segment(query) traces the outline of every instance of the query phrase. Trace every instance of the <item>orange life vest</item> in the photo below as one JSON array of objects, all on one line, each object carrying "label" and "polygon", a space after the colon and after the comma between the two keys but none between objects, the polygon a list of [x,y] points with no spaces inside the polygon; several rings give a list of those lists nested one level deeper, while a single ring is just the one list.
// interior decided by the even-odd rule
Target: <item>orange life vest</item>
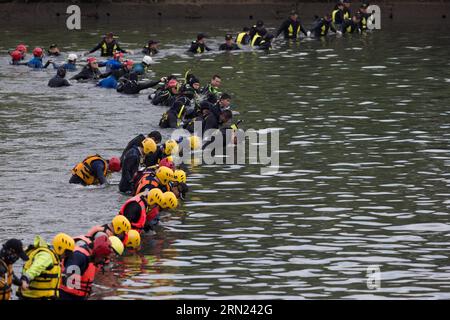
[{"label": "orange life vest", "polygon": [[135,192],[135,195],[139,195],[138,194],[143,192],[148,187],[149,187],[148,190],[152,189],[153,188],[157,188],[159,185],[157,181],[155,179],[154,175],[150,173],[147,173],[143,175],[139,181],[138,185]]},{"label": "orange life vest", "polygon": [[[93,239],[96,233],[101,232],[102,232],[106,233],[109,238],[109,236],[113,236],[115,235],[113,231],[110,229],[108,225],[103,225],[101,226],[95,226],[91,228],[85,236],[85,237]],[[82,238],[81,240],[83,240]]]},{"label": "orange life vest", "polygon": [[[80,276],[75,273],[68,275],[64,275],[65,279],[60,285],[60,289],[69,294],[81,297],[88,298],[92,290],[92,285],[94,281],[95,277],[96,268],[93,262],[90,261],[84,273]],[[90,259],[91,255],[91,252],[81,247],[76,247],[74,252],[80,252]],[[62,271],[65,271],[64,263],[62,263]]]},{"label": "orange life vest", "polygon": [[93,155],[89,156],[81,162],[76,165],[72,170],[72,174],[78,176],[86,185],[90,185],[99,184],[99,182],[98,178],[94,176],[94,172],[92,171],[91,164],[94,161],[99,160],[103,161],[104,165],[104,171],[103,173],[105,177],[107,174],[108,165],[106,161],[100,156],[96,154],[97,155]]},{"label": "orange life vest", "polygon": [[155,205],[155,207],[151,209],[148,213],[146,217],[146,220],[149,222],[153,220],[158,216],[159,212],[159,206],[157,205]]},{"label": "orange life vest", "polygon": [[132,222],[130,221],[132,229],[136,230],[141,233],[143,229],[146,221],[146,212],[147,206],[143,199],[142,199],[141,195],[138,195],[126,201],[124,205],[121,208],[119,213],[120,215],[124,215],[124,211],[127,206],[132,202],[137,202],[141,208],[141,212],[139,220],[136,222]]}]

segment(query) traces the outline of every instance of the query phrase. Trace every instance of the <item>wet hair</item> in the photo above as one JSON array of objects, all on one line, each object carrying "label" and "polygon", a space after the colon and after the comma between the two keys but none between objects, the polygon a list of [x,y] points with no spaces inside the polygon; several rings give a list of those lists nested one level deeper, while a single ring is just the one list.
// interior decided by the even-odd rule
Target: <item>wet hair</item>
[{"label": "wet hair", "polygon": [[222,116],[227,120],[232,119],[233,116],[231,110],[223,110],[221,113]]},{"label": "wet hair", "polygon": [[206,35],[202,33],[199,33],[197,36],[197,40],[200,40],[206,38]]},{"label": "wet hair", "polygon": [[232,99],[231,98],[231,96],[229,94],[225,93],[223,93],[220,98],[220,100]]},{"label": "wet hair", "polygon": [[152,138],[155,142],[157,144],[159,144],[161,142],[162,138],[161,133],[158,131],[153,131],[148,134],[148,138]]},{"label": "wet hair", "polygon": [[218,75],[216,74],[214,75],[213,75],[211,79],[212,79],[212,80],[217,78],[221,79],[222,78]]},{"label": "wet hair", "polygon": [[57,75],[63,78],[65,77],[66,73],[66,69],[63,67],[59,67],[57,70]]},{"label": "wet hair", "polygon": [[167,77],[167,81],[173,80],[177,80],[177,77],[174,75],[172,74]]}]

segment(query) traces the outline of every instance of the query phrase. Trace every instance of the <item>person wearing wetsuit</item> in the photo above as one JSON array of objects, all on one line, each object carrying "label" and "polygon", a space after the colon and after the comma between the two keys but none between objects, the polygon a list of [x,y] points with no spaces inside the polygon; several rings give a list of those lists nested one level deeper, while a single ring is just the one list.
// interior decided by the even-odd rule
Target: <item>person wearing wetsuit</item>
[{"label": "person wearing wetsuit", "polygon": [[259,43],[258,45],[258,49],[261,50],[269,51],[272,47],[272,43],[271,43],[274,36],[273,34],[266,34]]},{"label": "person wearing wetsuit", "polygon": [[162,128],[178,128],[180,125],[184,115],[186,112],[187,106],[190,102],[189,98],[184,97],[180,97],[176,99],[176,100],[167,112],[164,113],[158,125]]},{"label": "person wearing wetsuit", "polygon": [[206,36],[203,34],[201,33],[197,35],[197,40],[192,42],[190,47],[188,51],[189,52],[196,54],[199,53],[204,53],[206,49],[206,51],[210,51],[213,49],[211,49],[205,44],[205,40]]},{"label": "person wearing wetsuit", "polygon": [[110,32],[97,44],[94,48],[87,52],[87,54],[93,53],[94,52],[100,49],[101,51],[101,56],[104,57],[109,57],[113,56],[115,52],[129,53],[128,52],[128,51],[121,48],[118,43],[114,38],[114,33]]},{"label": "person wearing wetsuit", "polygon": [[31,68],[36,69],[44,69],[48,67],[52,62],[51,60],[48,60],[45,65],[44,65],[42,60],[44,55],[43,50],[40,48],[35,48],[33,51],[33,58],[27,62],[22,63],[18,63],[18,65],[26,65]]},{"label": "person wearing wetsuit", "polygon": [[81,72],[71,78],[71,80],[92,80],[90,79],[96,80],[100,78],[101,74],[100,69],[99,71],[97,60],[94,58],[88,58],[88,63],[81,71]]},{"label": "person wearing wetsuit", "polygon": [[160,80],[139,81],[137,80],[137,76],[136,74],[132,74],[129,78],[120,78],[119,80],[116,88],[117,92],[125,94],[139,94],[140,91],[146,89],[151,88],[159,84]]},{"label": "person wearing wetsuit", "polygon": [[57,73],[54,77],[49,80],[48,85],[50,87],[56,88],[57,87],[69,86],[71,85],[67,79],[65,79],[66,73],[66,71],[64,67],[60,67],[57,71]]},{"label": "person wearing wetsuit", "polygon": [[122,66],[123,58],[124,54],[121,52],[116,52],[115,54],[114,52],[113,58],[109,59],[108,60],[99,62],[98,65],[100,67],[106,67],[105,71],[106,73],[110,72],[114,70],[119,70]]},{"label": "person wearing wetsuit", "polygon": [[122,163],[122,176],[121,180],[119,184],[119,190],[122,192],[133,192],[134,188],[134,184],[133,180],[134,176],[138,170],[141,159],[143,156],[142,144],[139,146],[134,145],[127,150],[123,156]]},{"label": "person wearing wetsuit", "polygon": [[368,20],[371,15],[371,14],[367,12],[367,9],[369,5],[368,3],[363,3],[360,7],[358,11],[359,16],[360,14],[361,19],[360,23],[360,27],[359,27],[361,31],[365,31],[367,30],[367,26]]},{"label": "person wearing wetsuit", "polygon": [[284,34],[284,38],[287,39],[295,39],[299,38],[299,33],[301,32],[306,36],[307,36],[307,32],[298,18],[298,13],[294,11],[292,11],[288,19],[283,22],[277,31],[275,37],[276,38],[282,33]]},{"label": "person wearing wetsuit", "polygon": [[137,80],[137,76],[132,72],[132,68],[134,63],[132,60],[125,60],[121,68],[117,70],[113,70],[102,75],[99,77],[104,79],[100,80],[97,85],[103,88],[112,88],[117,89],[118,80],[122,78],[130,80]]},{"label": "person wearing wetsuit", "polygon": [[240,50],[239,46],[235,43],[234,44],[232,36],[231,34],[227,34],[225,37],[225,43],[221,44],[219,47],[219,51],[225,51]]},{"label": "person wearing wetsuit", "polygon": [[340,29],[340,26],[343,24],[344,20],[344,6],[343,2],[339,1],[332,12],[331,18],[332,16],[332,22],[334,26],[336,29]]},{"label": "person wearing wetsuit", "polygon": [[213,75],[209,84],[202,88],[201,93],[202,94],[206,96],[206,100],[211,103],[214,104],[216,103],[221,94],[220,90],[219,92],[219,88],[221,85],[221,77],[218,75]]},{"label": "person wearing wetsuit", "polygon": [[157,46],[158,48],[159,41],[151,40],[149,40],[147,45],[143,48],[142,53],[145,55],[153,56],[159,53]]},{"label": "person wearing wetsuit", "polygon": [[343,4],[344,4],[343,15],[343,19],[350,19],[351,17],[351,9],[350,11],[351,4],[351,0],[342,0]]},{"label": "person wearing wetsuit", "polygon": [[342,34],[348,33],[352,33],[356,32],[360,33],[361,32],[360,27],[361,17],[357,14],[352,17],[352,19],[348,19],[344,20],[344,22],[341,26],[341,30]]},{"label": "person wearing wetsuit", "polygon": [[250,30],[249,36],[250,38],[250,42],[253,46],[254,39],[256,35],[257,36],[259,35],[260,37],[264,36],[267,32],[267,31],[264,26],[264,22],[262,20],[258,20],[256,24],[257,25],[252,26],[252,27]]},{"label": "person wearing wetsuit", "polygon": [[[131,149],[133,147],[138,147],[142,145],[142,143],[146,138],[143,134],[139,134],[139,135],[132,139],[127,145],[122,154],[120,158],[121,162],[122,163],[123,163],[123,159],[127,151]],[[151,139],[154,140],[157,145],[161,143],[162,137],[160,132],[158,131],[152,131],[146,136]]]},{"label": "person wearing wetsuit", "polygon": [[60,51],[56,44],[51,44],[53,45],[50,45],[48,50],[47,51],[48,55],[50,56],[54,56],[56,57],[61,55]]},{"label": "person wearing wetsuit", "polygon": [[172,105],[176,99],[179,94],[179,84],[177,80],[173,79],[169,81],[168,81],[163,88],[160,88],[155,91],[154,95],[149,95],[149,98],[153,101],[151,101],[153,105],[160,106],[172,106]]},{"label": "person wearing wetsuit", "polygon": [[242,32],[238,33],[236,37],[235,42],[238,45],[247,45],[249,44],[251,39],[250,36],[250,28],[246,27],[244,27]]},{"label": "person wearing wetsuit", "polygon": [[337,30],[335,28],[332,23],[331,17],[328,13],[322,18],[320,18],[315,21],[310,31],[313,36],[317,38],[327,35],[329,30],[331,30],[336,33]]},{"label": "person wearing wetsuit", "polygon": [[77,71],[76,60],[77,60],[77,56],[74,54],[70,54],[68,57],[68,58],[67,62],[61,65],[59,65],[53,62],[52,64],[53,64],[54,69],[58,69],[61,67],[62,67],[67,71],[71,72],[72,71]]}]

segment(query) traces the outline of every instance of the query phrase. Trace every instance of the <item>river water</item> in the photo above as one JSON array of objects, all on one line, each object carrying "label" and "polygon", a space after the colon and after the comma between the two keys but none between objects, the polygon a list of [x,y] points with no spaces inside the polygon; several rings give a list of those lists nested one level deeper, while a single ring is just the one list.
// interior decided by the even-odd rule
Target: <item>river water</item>
[{"label": "river water", "polygon": [[[280,135],[280,170],[276,176],[262,176],[258,165],[199,165],[188,168],[188,182],[191,190],[187,200],[177,211],[163,216],[161,230],[143,239],[143,248],[138,254],[125,256],[115,261],[110,271],[98,276],[92,299],[151,299],[218,298],[257,299],[450,298],[450,247],[449,188],[450,68],[449,57],[450,37],[445,26],[429,26],[413,30],[387,24],[383,30],[363,36],[331,37],[325,41],[308,40],[292,44],[279,40],[270,54],[259,52],[213,53],[194,58],[183,53],[198,30],[210,30],[211,46],[217,48],[223,34],[241,28],[241,22],[206,22],[188,21],[182,25],[160,24],[141,28],[118,25],[92,25],[77,33],[46,27],[16,29],[4,28],[0,31],[0,241],[16,236],[29,244],[37,233],[50,241],[57,232],[79,235],[92,226],[110,221],[127,197],[118,193],[119,174],[112,177],[112,184],[104,188],[85,188],[69,185],[70,169],[88,154],[99,153],[107,157],[120,154],[127,142],[137,134],[155,130],[164,108],[151,105],[145,93],[131,97],[83,83],[62,89],[48,89],[47,82],[55,70],[31,71],[26,67],[9,66],[6,50],[23,41],[31,46],[57,43],[66,51],[83,52],[93,46],[104,32],[114,27],[124,47],[138,49],[149,36],[161,40],[163,50],[153,66],[154,77],[191,70],[205,83],[214,72],[222,75],[224,91],[232,94],[244,129],[277,130]],[[378,290],[367,285],[368,267],[377,267],[381,270]],[[162,133],[167,139],[172,131],[164,129]]]}]

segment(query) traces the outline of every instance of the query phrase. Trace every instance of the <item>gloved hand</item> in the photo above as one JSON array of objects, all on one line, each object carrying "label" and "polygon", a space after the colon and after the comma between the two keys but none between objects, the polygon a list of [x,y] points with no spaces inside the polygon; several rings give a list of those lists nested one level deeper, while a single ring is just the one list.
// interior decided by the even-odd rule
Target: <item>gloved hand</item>
[{"label": "gloved hand", "polygon": [[307,37],[311,37],[311,31],[308,30],[307,33]]}]

